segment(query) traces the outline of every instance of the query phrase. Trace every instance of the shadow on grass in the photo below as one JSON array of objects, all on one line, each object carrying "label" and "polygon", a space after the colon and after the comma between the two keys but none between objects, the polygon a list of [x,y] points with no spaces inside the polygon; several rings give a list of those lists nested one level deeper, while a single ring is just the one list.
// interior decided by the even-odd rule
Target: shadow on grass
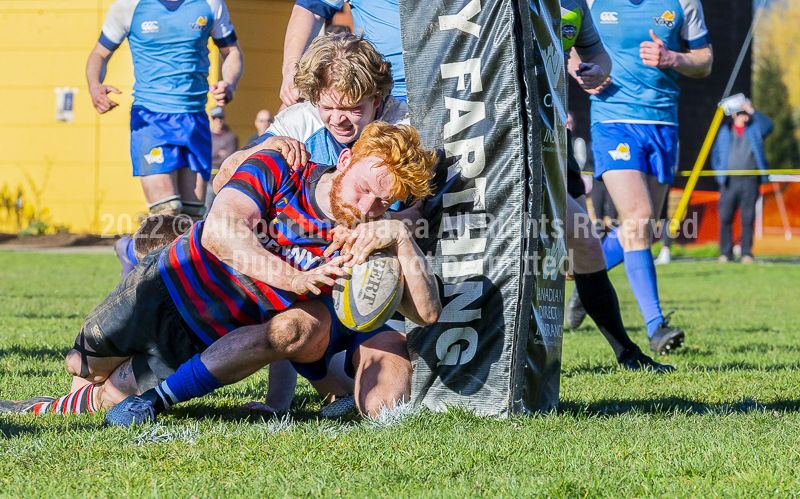
[{"label": "shadow on grass", "polygon": [[588,364],[584,365],[578,365],[562,369],[561,377],[568,378],[585,374],[612,374],[620,369],[618,366],[609,364],[595,365]]},{"label": "shadow on grass", "polygon": [[[708,347],[692,346],[688,346],[684,345],[684,346],[670,353],[669,356],[674,357],[704,356],[707,357],[715,355],[720,353],[719,351],[715,351]],[[654,359],[658,361],[658,358]]]},{"label": "shadow on grass", "polygon": [[45,346],[30,346],[12,345],[8,347],[0,348],[0,358],[8,356],[19,356],[23,358],[30,358],[38,360],[52,360],[54,359],[63,360],[72,347],[70,346],[59,347]]},{"label": "shadow on grass", "polygon": [[661,397],[663,398],[643,399],[615,400],[611,399],[598,401],[587,405],[566,401],[559,402],[558,413],[577,417],[596,416],[615,416],[631,412],[645,414],[673,415],[680,414],[700,415],[709,414],[747,413],[757,411],[797,412],[800,408],[800,400],[785,400],[764,404],[751,399],[743,399],[738,401],[721,403],[708,403],[680,397]]},{"label": "shadow on grass", "polygon": [[[675,373],[679,374],[682,372],[720,372],[743,371],[760,371],[764,372],[783,371],[800,371],[800,362],[788,363],[781,363],[764,365],[748,362],[740,361],[738,362],[728,362],[711,365],[707,364],[697,364],[689,362],[682,364]],[[612,374],[619,371],[627,372],[620,367],[612,364],[584,364],[563,368],[562,377],[569,378],[587,374]],[[670,362],[659,357],[654,357],[657,362],[669,364]],[[684,352],[687,354],[698,355],[702,355],[702,353],[692,352]],[[678,351],[670,355],[672,356],[679,356]],[[796,351],[793,348],[789,351]]]},{"label": "shadow on grass", "polygon": [[[226,395],[212,395],[203,399],[197,400],[188,405],[184,404],[171,408],[168,413],[170,416],[181,419],[193,419],[212,418],[228,422],[240,421],[259,422],[263,419],[269,419],[273,417],[272,413],[253,412],[243,408],[240,403],[231,401]],[[289,414],[294,421],[311,421],[320,418],[321,398],[314,390],[304,390],[299,386],[293,398]],[[266,383],[264,383],[262,391],[258,385],[236,392],[235,396],[236,400],[255,401],[263,401],[266,393]]]},{"label": "shadow on grass", "polygon": [[677,279],[690,278],[695,279],[701,277],[715,276],[720,275],[724,273],[722,267],[718,270],[703,270],[699,271],[689,270],[685,272],[683,271],[674,271],[667,273],[659,274],[658,279]]},{"label": "shadow on grass", "polygon": [[8,315],[11,317],[29,319],[81,319],[87,315],[76,312],[63,312],[45,313],[33,311],[26,311]]},{"label": "shadow on grass", "polygon": [[[270,413],[262,413],[249,411],[237,405],[219,405],[198,403],[187,406],[179,406],[172,408],[165,414],[177,419],[189,419],[193,420],[210,418],[218,421],[231,422],[245,422],[256,423],[276,417],[280,418],[280,415],[276,416]],[[303,422],[312,421],[321,418],[320,412],[302,406],[298,407],[294,402],[290,410],[289,414],[292,419],[297,422]]]},{"label": "shadow on grass", "polygon": [[761,371],[765,372],[780,371],[795,371],[800,370],[800,362],[771,364],[767,365],[760,365],[753,363],[741,361],[739,362],[729,362],[712,365],[686,363],[686,369],[695,372],[717,372],[740,371]]},{"label": "shadow on grass", "polygon": [[735,346],[730,349],[730,353],[766,353],[789,352],[800,352],[800,345],[780,345],[758,342]]},{"label": "shadow on grass", "polygon": [[[30,422],[22,422],[6,421],[0,420],[0,438],[8,439],[20,436],[29,435],[36,435],[44,431],[45,429],[41,423],[37,421],[33,416],[29,416]],[[13,416],[15,420],[18,418]]]},{"label": "shadow on grass", "polygon": [[[0,415],[0,439],[9,439],[22,436],[36,436],[43,433],[52,433],[53,426],[52,421],[44,422],[40,419],[43,416],[34,416],[30,414],[13,415]],[[92,431],[100,429],[101,425],[96,422],[85,422],[65,421],[64,428],[59,422],[59,431],[79,431],[83,430]],[[62,416],[69,419],[72,416]]]},{"label": "shadow on grass", "polygon": [[7,369],[0,368],[0,376],[6,376],[10,377],[12,376],[24,378],[33,377],[48,378],[54,375],[60,375],[64,373],[63,367],[59,370],[55,370],[47,368],[31,368],[21,369],[14,367]]}]

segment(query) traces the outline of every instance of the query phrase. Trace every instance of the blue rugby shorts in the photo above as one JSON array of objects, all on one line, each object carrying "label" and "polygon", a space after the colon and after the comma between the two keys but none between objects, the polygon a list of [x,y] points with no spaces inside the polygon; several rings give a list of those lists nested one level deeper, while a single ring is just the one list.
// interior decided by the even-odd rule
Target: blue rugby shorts
[{"label": "blue rugby shorts", "polygon": [[345,373],[353,379],[355,375],[355,369],[352,363],[352,357],[359,346],[364,342],[382,332],[395,330],[388,323],[375,330],[368,332],[360,332],[349,329],[340,322],[335,311],[332,295],[324,294],[319,299],[325,304],[331,317],[331,334],[328,349],[320,360],[309,363],[303,363],[291,362],[296,371],[305,378],[312,381],[323,379],[327,374],[328,367],[333,357],[339,352],[346,351],[345,362]]},{"label": "blue rugby shorts", "polygon": [[205,112],[191,113],[158,113],[139,106],[134,106],[131,110],[131,118],[130,122],[131,134],[130,150],[134,176],[144,176],[171,172],[188,166],[191,171],[198,172],[205,181],[210,180],[212,164],[212,151],[209,118]]},{"label": "blue rugby shorts", "polygon": [[600,178],[604,172],[611,170],[621,170],[630,169],[642,171],[657,178],[659,183],[668,184],[673,182],[677,166],[679,148],[677,126],[667,125],[620,123],[595,123],[591,128],[592,150],[595,168],[593,177]]}]

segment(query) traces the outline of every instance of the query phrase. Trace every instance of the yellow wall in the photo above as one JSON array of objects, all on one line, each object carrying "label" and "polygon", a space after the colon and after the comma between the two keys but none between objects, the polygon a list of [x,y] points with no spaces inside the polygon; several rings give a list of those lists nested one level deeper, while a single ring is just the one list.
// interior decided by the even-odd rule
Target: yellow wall
[{"label": "yellow wall", "polygon": [[[14,0],[0,2],[0,80],[0,189],[15,194],[21,187],[29,209],[46,213],[45,219],[52,225],[67,225],[71,231],[116,234],[136,229],[135,216],[147,210],[138,179],[132,177],[129,154],[129,111],[132,100],[133,70],[127,42],[118,49],[109,63],[106,83],[118,87],[124,94],[114,97],[121,106],[101,117],[92,107],[84,74],[86,58],[96,42],[107,10],[113,0]],[[254,131],[252,123],[256,112],[262,107],[278,108],[282,41],[293,2],[285,0],[228,0],[228,6],[245,55],[245,74],[235,98],[228,110],[230,124],[243,140]],[[55,118],[55,87],[77,87],[73,123],[57,122]],[[0,198],[0,231],[19,231],[15,217],[10,217]],[[212,50],[212,80],[216,79],[216,52]]]},{"label": "yellow wall", "polygon": [[245,57],[245,71],[233,101],[227,106],[226,115],[228,124],[239,137],[241,145],[251,135],[256,132],[254,125],[255,115],[260,109],[265,108],[276,114],[280,104],[279,92],[281,81],[281,68],[283,44],[286,27],[294,2],[293,0],[226,0],[237,35]]}]

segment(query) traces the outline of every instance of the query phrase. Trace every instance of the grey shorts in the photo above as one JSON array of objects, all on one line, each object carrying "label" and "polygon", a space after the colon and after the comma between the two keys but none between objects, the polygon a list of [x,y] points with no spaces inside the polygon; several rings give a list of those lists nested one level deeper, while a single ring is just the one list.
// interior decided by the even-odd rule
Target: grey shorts
[{"label": "grey shorts", "polygon": [[[101,304],[94,309],[86,319],[76,341],[76,348],[80,353],[82,349],[91,357],[132,357],[132,366],[139,390],[144,391],[158,385],[184,363],[207,347],[189,328],[181,317],[163,282],[158,269],[158,258],[164,247],[148,255],[120,283]],[[85,343],[91,351],[82,348]]]}]

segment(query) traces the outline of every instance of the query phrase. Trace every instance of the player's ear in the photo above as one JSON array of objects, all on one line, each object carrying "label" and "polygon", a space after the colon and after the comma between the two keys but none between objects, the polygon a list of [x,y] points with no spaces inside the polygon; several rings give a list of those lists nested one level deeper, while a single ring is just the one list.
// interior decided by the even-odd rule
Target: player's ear
[{"label": "player's ear", "polygon": [[344,171],[350,164],[352,160],[352,153],[351,149],[345,147],[340,153],[338,158],[336,167],[338,171]]}]

